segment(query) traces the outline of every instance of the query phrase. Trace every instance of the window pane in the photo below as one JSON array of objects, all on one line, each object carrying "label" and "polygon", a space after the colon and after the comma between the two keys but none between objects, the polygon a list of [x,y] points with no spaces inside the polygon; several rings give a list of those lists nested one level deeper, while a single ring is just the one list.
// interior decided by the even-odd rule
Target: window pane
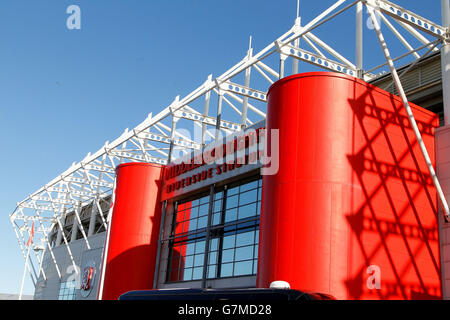
[{"label": "window pane", "polygon": [[236,246],[239,247],[249,245],[254,243],[255,231],[248,231],[250,232],[241,233],[237,235],[236,240]]},{"label": "window pane", "polygon": [[217,252],[213,252],[209,253],[209,259],[208,263],[209,265],[216,264],[217,262]]},{"label": "window pane", "polygon": [[210,278],[216,278],[216,272],[217,266],[215,265],[213,265],[208,267],[208,272],[207,277]]},{"label": "window pane", "polygon": [[[186,258],[185,256],[184,264],[184,268],[194,267],[193,266],[194,256],[187,256]],[[182,263],[180,267],[183,268],[183,264]]]},{"label": "window pane", "polygon": [[199,229],[198,228],[198,218],[194,218],[196,219],[192,219],[186,222],[186,225],[184,229],[186,230],[187,228],[187,231],[191,231]]},{"label": "window pane", "polygon": [[258,250],[259,246],[257,245],[255,245],[254,250],[254,258],[257,258],[258,256]]},{"label": "window pane", "polygon": [[253,261],[251,260],[249,261],[241,262],[237,262],[235,265],[234,275],[236,276],[243,275],[252,274],[253,270],[252,271],[253,265]]},{"label": "window pane", "polygon": [[234,249],[226,249],[228,250],[223,250],[222,257],[222,262],[232,262],[234,259]]},{"label": "window pane", "polygon": [[199,229],[206,228],[207,224],[208,217],[206,216],[204,216],[200,218],[199,217],[198,222],[197,229]]},{"label": "window pane", "polygon": [[180,205],[178,205],[176,213],[176,218],[177,222],[180,222],[184,220],[184,206]]},{"label": "window pane", "polygon": [[239,205],[241,206],[246,204],[253,203],[257,201],[257,191],[256,189],[254,190],[245,192],[240,194]]},{"label": "window pane", "polygon": [[194,253],[195,246],[195,242],[194,242],[187,244],[186,253],[186,255],[193,255]]},{"label": "window pane", "polygon": [[224,249],[233,248],[235,245],[235,235],[233,234],[234,235],[226,236],[223,239],[223,247]]},{"label": "window pane", "polygon": [[219,239],[217,238],[213,238],[215,239],[211,239],[210,242],[210,251],[214,251],[218,250],[218,243]]},{"label": "window pane", "polygon": [[223,191],[219,191],[221,192],[216,192],[214,196],[214,199],[217,200],[223,198]]},{"label": "window pane", "polygon": [[72,300],[76,299],[76,294],[77,290],[75,286],[75,280],[73,281],[68,281],[60,283],[59,293],[58,296],[58,300]]},{"label": "window pane", "polygon": [[185,218],[190,219],[198,217],[198,209],[199,211],[198,207],[195,207],[187,211],[190,213],[186,215],[187,217]]},{"label": "window pane", "polygon": [[220,224],[221,220],[221,214],[220,212],[218,213],[214,213],[212,217],[212,224],[213,226],[216,225]]},{"label": "window pane", "polygon": [[233,208],[233,209],[226,210],[225,215],[225,223],[226,223],[237,220],[237,208]]},{"label": "window pane", "polygon": [[205,204],[207,205],[201,205],[199,208],[199,217],[203,216],[207,216],[208,215],[209,205],[210,204]]},{"label": "window pane", "polygon": [[183,222],[177,222],[175,225],[175,234],[178,234],[183,232],[183,228],[184,224]]},{"label": "window pane", "polygon": [[222,200],[218,200],[214,202],[213,212],[220,212],[222,208]]},{"label": "window pane", "polygon": [[196,254],[200,253],[204,253],[205,251],[205,246],[206,242],[204,241],[199,241],[198,243],[197,241],[195,248],[195,252]]},{"label": "window pane", "polygon": [[184,270],[183,279],[181,280],[191,280],[192,278],[192,276],[193,268],[187,268]]},{"label": "window pane", "polygon": [[179,268],[180,259],[179,252],[174,250],[172,254],[171,265],[171,269],[174,270]]},{"label": "window pane", "polygon": [[225,263],[221,265],[221,277],[225,277],[232,276],[233,272],[233,263]]},{"label": "window pane", "polygon": [[234,195],[236,196],[231,196],[227,197],[226,202],[226,207],[227,209],[237,207],[238,205],[238,195]]},{"label": "window pane", "polygon": [[253,259],[253,248],[254,250],[253,244],[252,246],[248,246],[240,248],[236,248],[235,261],[241,261],[246,260]]},{"label": "window pane", "polygon": [[227,194],[228,196],[238,194],[239,190],[239,186],[236,186],[227,190]]},{"label": "window pane", "polygon": [[193,272],[193,276],[192,278],[193,280],[197,280],[202,279],[203,273],[203,267],[197,267],[199,268],[194,268]]},{"label": "window pane", "polygon": [[204,254],[198,254],[200,255],[195,255],[194,262],[194,267],[196,267],[203,266],[204,260]]},{"label": "window pane", "polygon": [[258,180],[251,182],[240,186],[240,191],[241,193],[248,190],[252,189],[256,189],[258,186]]},{"label": "window pane", "polygon": [[256,215],[256,203],[251,204],[247,205],[240,207],[239,206],[239,211],[238,218],[241,219],[251,217]]},{"label": "window pane", "polygon": [[205,204],[209,203],[209,196],[210,195],[206,196],[200,199],[200,204]]}]

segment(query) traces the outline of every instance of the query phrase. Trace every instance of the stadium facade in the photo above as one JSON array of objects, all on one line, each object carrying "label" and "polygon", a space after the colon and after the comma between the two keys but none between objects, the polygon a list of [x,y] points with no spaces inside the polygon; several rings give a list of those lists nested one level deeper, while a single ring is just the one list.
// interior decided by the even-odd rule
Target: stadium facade
[{"label": "stadium facade", "polygon": [[[178,98],[155,117],[151,115],[142,123],[79,162],[18,204],[10,218],[35,286],[35,299],[116,299],[123,293],[134,290],[180,288],[268,288],[273,281],[287,281],[292,289],[330,295],[338,299],[446,299],[450,297],[449,268],[448,205],[449,182],[450,102],[447,95],[450,84],[449,0],[442,0],[443,22],[439,25],[386,0],[353,2],[339,1],[303,26],[299,17],[290,30],[258,53],[250,46],[244,59],[217,78],[208,77],[207,81],[183,99]],[[356,63],[351,62],[314,34],[315,30],[351,11],[356,14]],[[370,15],[385,64],[367,68],[362,44],[364,7]],[[392,57],[382,34],[391,31],[408,52],[396,58]],[[302,62],[327,71],[299,73]],[[401,59],[407,59],[403,67],[394,67]],[[27,240],[33,234],[33,243],[28,251]],[[417,40],[415,45],[404,33]]]}]

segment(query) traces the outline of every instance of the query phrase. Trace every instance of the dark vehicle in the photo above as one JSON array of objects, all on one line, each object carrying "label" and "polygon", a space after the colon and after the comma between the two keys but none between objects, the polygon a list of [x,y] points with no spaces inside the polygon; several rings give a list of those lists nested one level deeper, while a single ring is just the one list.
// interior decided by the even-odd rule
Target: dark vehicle
[{"label": "dark vehicle", "polygon": [[312,293],[305,293],[297,290],[279,289],[164,289],[160,290],[131,291],[121,295],[118,300],[125,300],[180,301],[301,301],[324,300],[334,300],[334,298],[326,294]]}]

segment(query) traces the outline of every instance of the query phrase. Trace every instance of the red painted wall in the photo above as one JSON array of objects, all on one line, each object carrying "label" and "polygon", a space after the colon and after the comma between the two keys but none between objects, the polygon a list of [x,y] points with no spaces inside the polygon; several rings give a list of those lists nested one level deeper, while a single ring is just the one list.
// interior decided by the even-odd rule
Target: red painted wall
[{"label": "red painted wall", "polygon": [[[290,76],[279,81],[270,88],[268,95],[267,129],[279,129],[280,166],[277,174],[263,177],[263,207],[261,221],[257,286],[266,288],[274,280],[288,281],[293,289],[330,294],[339,299],[394,299],[441,298],[441,290],[436,193],[400,99],[380,89],[352,77],[333,73],[320,72]],[[438,127],[438,116],[412,104],[414,114],[431,158],[434,164],[434,127]],[[379,266],[381,288],[370,289],[367,283],[374,284],[370,265]]]},{"label": "red painted wall", "polygon": [[109,227],[111,228],[108,247],[102,300],[116,300],[122,294],[131,290],[152,289],[154,276],[158,240],[159,236],[161,213],[161,207],[159,198],[162,174],[162,166],[145,163],[126,163],[118,166],[116,170],[116,183],[115,198],[111,222]]}]

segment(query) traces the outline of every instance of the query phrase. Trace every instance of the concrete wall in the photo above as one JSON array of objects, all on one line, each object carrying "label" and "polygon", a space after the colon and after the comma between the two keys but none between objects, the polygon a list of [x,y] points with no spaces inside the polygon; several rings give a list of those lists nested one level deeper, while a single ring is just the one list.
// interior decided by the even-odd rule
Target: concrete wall
[{"label": "concrete wall", "polygon": [[[76,278],[72,262],[69,255],[66,245],[64,243],[52,249],[61,274],[60,280],[53,260],[49,251],[47,250],[44,257],[43,267],[46,277],[46,281],[41,274],[37,283],[34,298],[36,300],[58,300],[60,286],[62,282],[69,281]],[[106,232],[91,236],[88,239],[92,250],[88,250],[84,239],[77,240],[69,244],[70,249],[76,265],[80,270],[80,275],[79,280],[81,283],[84,268],[86,264],[93,261],[95,264],[95,273],[94,280],[91,292],[87,297],[83,297],[77,289],[76,299],[83,300],[95,300],[97,295],[98,283],[100,276],[100,267],[102,254]]]}]

